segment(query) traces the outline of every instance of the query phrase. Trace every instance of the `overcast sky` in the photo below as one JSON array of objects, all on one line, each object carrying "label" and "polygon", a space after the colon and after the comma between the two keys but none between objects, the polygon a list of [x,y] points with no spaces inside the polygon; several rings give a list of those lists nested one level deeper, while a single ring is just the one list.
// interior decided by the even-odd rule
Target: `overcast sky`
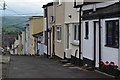
[{"label": "overcast sky", "polygon": [[43,5],[49,3],[47,2],[51,2],[54,0],[0,0],[0,10],[2,8],[3,1],[5,1],[7,5],[6,8],[8,8],[4,11],[1,10],[3,13],[3,15],[5,11],[5,15],[11,15],[9,16],[14,15],[43,15],[43,11],[42,7]]}]

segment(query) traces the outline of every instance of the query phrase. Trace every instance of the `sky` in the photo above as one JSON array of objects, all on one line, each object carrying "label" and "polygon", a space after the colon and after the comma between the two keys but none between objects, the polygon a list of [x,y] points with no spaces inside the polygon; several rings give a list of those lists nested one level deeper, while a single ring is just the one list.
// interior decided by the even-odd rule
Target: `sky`
[{"label": "sky", "polygon": [[[50,2],[53,2],[53,0],[5,0],[0,0],[0,14],[8,16],[9,15],[10,16],[14,16],[12,15],[16,16],[14,15],[23,16],[28,16],[26,15],[31,16],[32,14],[32,16],[36,15],[43,16],[43,11],[42,7],[45,3],[46,4]],[[5,11],[1,10],[3,5],[3,2],[5,1],[6,5],[6,10]]]}]

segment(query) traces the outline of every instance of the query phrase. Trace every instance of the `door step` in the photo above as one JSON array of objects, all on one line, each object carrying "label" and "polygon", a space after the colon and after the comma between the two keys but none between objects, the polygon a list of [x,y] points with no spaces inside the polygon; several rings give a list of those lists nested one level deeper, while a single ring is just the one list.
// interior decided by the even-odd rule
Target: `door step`
[{"label": "door step", "polygon": [[66,67],[74,67],[74,65],[70,63],[67,63],[62,66]]},{"label": "door step", "polygon": [[69,63],[69,60],[65,59],[64,60],[60,60],[61,63],[66,64],[64,63]]}]

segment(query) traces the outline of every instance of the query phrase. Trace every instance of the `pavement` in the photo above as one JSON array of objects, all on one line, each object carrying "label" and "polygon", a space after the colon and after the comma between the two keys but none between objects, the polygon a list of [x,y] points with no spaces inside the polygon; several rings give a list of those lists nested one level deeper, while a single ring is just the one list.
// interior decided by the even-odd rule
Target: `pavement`
[{"label": "pavement", "polygon": [[6,75],[5,71],[6,72],[8,67],[6,66],[9,64],[10,60],[10,56],[6,55],[8,56],[4,55],[0,55],[0,78],[1,80],[4,75],[5,73]]},{"label": "pavement", "polygon": [[105,78],[111,78],[107,76],[96,72],[94,71],[84,71],[80,69],[77,67],[66,67],[62,65],[64,64],[62,64],[57,61],[49,59],[43,57],[39,57],[23,56],[11,56],[10,60],[9,69],[8,69],[6,78],[102,78],[100,79]]}]

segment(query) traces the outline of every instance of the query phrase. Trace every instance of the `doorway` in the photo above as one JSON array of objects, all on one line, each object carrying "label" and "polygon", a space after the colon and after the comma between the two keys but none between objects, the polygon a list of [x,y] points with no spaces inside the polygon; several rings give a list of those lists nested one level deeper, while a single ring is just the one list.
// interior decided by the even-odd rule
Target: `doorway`
[{"label": "doorway", "polygon": [[99,23],[100,22],[96,21],[94,23],[94,67],[99,67]]},{"label": "doorway", "polygon": [[66,27],[66,48],[69,49],[69,24],[67,24]]}]

